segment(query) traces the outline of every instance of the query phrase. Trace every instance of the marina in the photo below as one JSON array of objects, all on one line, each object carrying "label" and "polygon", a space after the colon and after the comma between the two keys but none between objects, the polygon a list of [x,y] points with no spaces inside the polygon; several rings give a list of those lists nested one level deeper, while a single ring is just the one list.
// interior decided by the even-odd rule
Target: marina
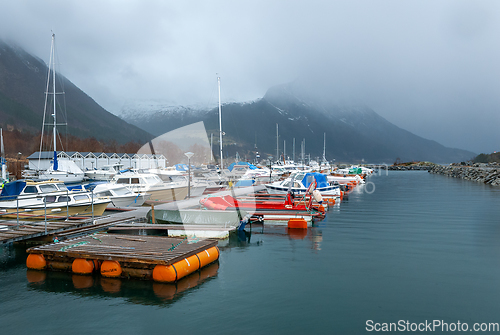
[{"label": "marina", "polygon": [[[408,172],[391,171],[369,178],[377,186],[374,193],[362,186],[356,187],[341,204],[328,210],[326,218],[307,229],[290,229],[285,225],[257,224],[247,225],[242,233],[235,230],[227,239],[218,240],[219,260],[204,270],[196,271],[173,284],[148,280],[107,278],[99,274],[79,275],[64,271],[26,270],[26,249],[7,245],[0,256],[1,295],[5,298],[0,302],[0,320],[7,331],[37,329],[42,333],[69,331],[77,326],[80,333],[89,333],[99,326],[100,332],[158,332],[167,327],[175,333],[234,333],[243,327],[250,333],[258,333],[265,327],[266,333],[303,332],[358,334],[364,332],[367,320],[407,319],[412,322],[437,318],[445,322],[495,320],[497,308],[497,284],[500,279],[500,269],[496,266],[499,255],[496,230],[498,207],[493,205],[500,199],[499,189],[489,186],[417,171]],[[68,315],[54,324],[47,324],[40,329],[40,322],[53,313]],[[234,324],[232,312],[243,304],[247,310],[247,317]],[[146,239],[146,235],[123,235],[129,238]],[[81,315],[98,320],[92,323],[81,320]],[[137,327],[142,321],[155,319],[146,326]],[[469,194],[466,207],[461,200],[464,194]],[[206,312],[206,302],[210,302],[213,312]],[[125,246],[134,241],[116,239]],[[263,276],[274,279],[262,285]],[[116,313],[130,317],[117,319]],[[277,310],[281,321],[276,323]],[[144,216],[150,208],[144,207]]]},{"label": "marina", "polygon": [[26,0],[4,2],[0,17],[0,333],[48,335],[153,334],[363,334],[500,333],[500,149],[498,81],[500,2],[490,1],[372,1],[266,2],[119,2],[49,2]]}]

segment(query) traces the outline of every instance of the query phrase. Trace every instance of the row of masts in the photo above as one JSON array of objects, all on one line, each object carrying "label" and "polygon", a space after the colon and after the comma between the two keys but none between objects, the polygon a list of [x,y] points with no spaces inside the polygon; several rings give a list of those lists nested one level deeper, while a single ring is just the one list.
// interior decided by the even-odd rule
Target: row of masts
[{"label": "row of masts", "polygon": [[[279,127],[277,123],[276,126],[276,160],[278,161],[280,156],[279,151]],[[306,144],[305,138],[304,138],[301,144],[301,159],[303,163],[305,159],[305,142]],[[324,133],[324,142],[323,151],[322,162],[327,162],[326,157],[326,133]],[[286,141],[283,141],[283,155],[285,161],[286,159]],[[295,138],[293,138],[293,156],[292,160],[295,161]]]}]

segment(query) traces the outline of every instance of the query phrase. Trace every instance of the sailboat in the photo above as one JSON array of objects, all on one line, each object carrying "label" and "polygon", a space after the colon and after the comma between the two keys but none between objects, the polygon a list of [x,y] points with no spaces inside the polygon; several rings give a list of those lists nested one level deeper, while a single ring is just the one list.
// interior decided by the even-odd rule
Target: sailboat
[{"label": "sailboat", "polygon": [[[51,54],[50,56],[48,76],[45,102],[42,129],[42,134],[40,146],[40,159],[42,155],[42,151],[43,131],[46,124],[45,121],[45,114],[47,110],[50,94],[53,98],[53,111],[51,115],[53,118],[53,159],[52,166],[48,169],[40,173],[40,179],[57,179],[67,183],[77,183],[83,181],[84,175],[83,171],[72,161],[69,160],[58,162],[57,151],[57,125],[56,94],[64,94],[64,92],[56,92],[55,54],[55,34],[52,34]],[[52,92],[49,92],[50,80],[52,74]]]}]

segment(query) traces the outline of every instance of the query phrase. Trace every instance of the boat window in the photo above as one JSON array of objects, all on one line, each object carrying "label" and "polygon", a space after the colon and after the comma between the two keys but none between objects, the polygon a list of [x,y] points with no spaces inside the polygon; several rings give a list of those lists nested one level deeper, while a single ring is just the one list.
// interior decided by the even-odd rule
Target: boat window
[{"label": "boat window", "polygon": [[26,186],[23,192],[24,193],[37,193],[37,190],[35,186]]},{"label": "boat window", "polygon": [[139,178],[131,178],[131,184],[139,184]]},{"label": "boat window", "polygon": [[75,195],[74,198],[75,201],[88,200],[89,200],[88,195]]},{"label": "boat window", "polygon": [[286,182],[282,185],[285,187],[290,187],[291,183],[290,181]]},{"label": "boat window", "polygon": [[105,197],[112,196],[112,193],[109,191],[103,191],[105,192],[100,192],[95,195],[98,197]]},{"label": "boat window", "polygon": [[70,201],[71,200],[70,197],[66,196],[61,196],[58,198],[58,202],[65,202],[65,203]]},{"label": "boat window", "polygon": [[57,187],[55,185],[51,184],[45,184],[43,185],[39,185],[40,191],[44,193],[54,192],[58,191]]},{"label": "boat window", "polygon": [[301,187],[300,183],[296,182],[294,182],[294,187],[298,188],[302,188]]},{"label": "boat window", "polygon": [[55,202],[56,198],[56,196],[48,196],[46,197],[45,198],[47,203],[51,203]]},{"label": "boat window", "polygon": [[129,184],[129,178],[122,178],[118,179],[116,183],[119,184]]}]

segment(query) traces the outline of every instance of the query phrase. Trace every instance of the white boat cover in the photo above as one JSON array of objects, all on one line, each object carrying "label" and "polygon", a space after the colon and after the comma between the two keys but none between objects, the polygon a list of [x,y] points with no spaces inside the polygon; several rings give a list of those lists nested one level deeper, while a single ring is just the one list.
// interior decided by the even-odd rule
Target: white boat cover
[{"label": "white boat cover", "polygon": [[[155,218],[159,224],[165,222],[177,224],[203,225],[226,226],[234,226],[236,227],[240,225],[240,217],[237,211],[227,210],[200,210],[196,209],[176,210],[163,210],[155,209]],[[241,219],[244,219],[247,214],[247,212],[240,210]],[[146,217],[151,218],[151,210]]]}]

